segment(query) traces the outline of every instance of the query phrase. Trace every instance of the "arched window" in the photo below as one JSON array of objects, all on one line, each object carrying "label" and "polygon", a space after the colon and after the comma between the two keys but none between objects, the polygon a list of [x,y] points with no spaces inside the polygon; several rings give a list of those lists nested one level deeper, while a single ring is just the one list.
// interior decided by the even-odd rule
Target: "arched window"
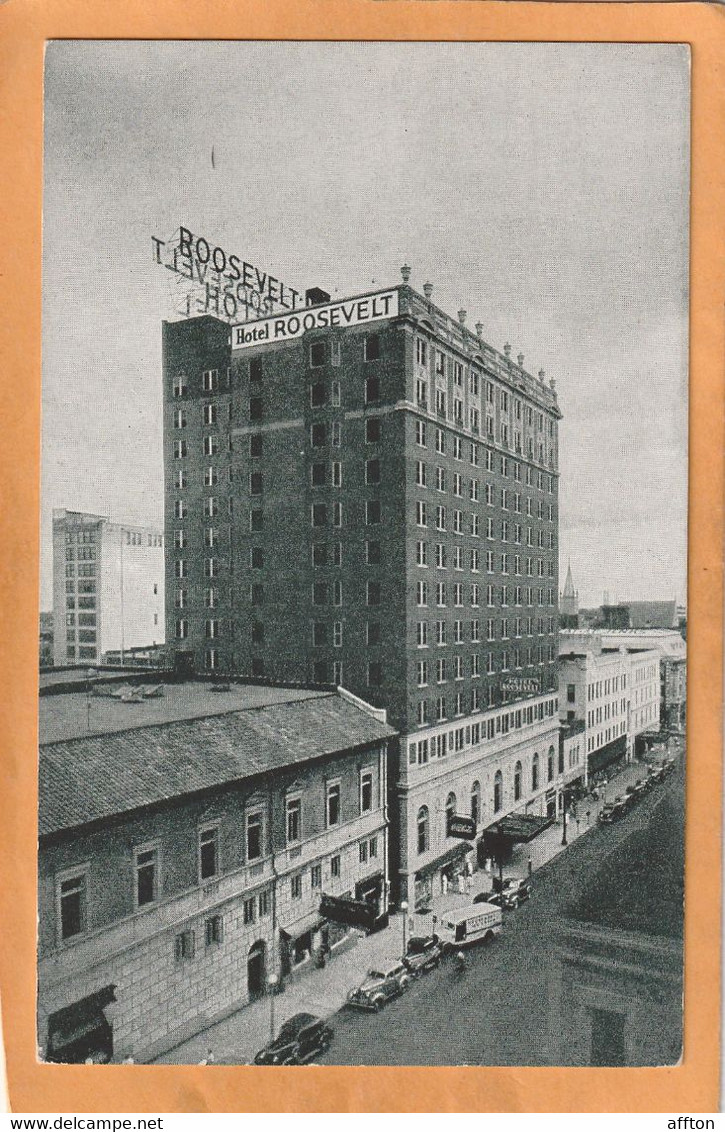
[{"label": "arched window", "polygon": [[551,782],[554,777],[554,748],[552,745],[549,749],[547,761],[547,769],[548,781]]},{"label": "arched window", "polygon": [[477,827],[480,821],[480,815],[481,811],[480,802],[480,785],[478,781],[475,781],[472,786],[471,793],[471,816]]},{"label": "arched window", "polygon": [[427,807],[423,806],[418,810],[417,821],[418,855],[424,853],[429,850],[429,812]]},{"label": "arched window", "polygon": [[516,764],[514,774],[514,801],[520,801],[522,790],[522,764],[519,760]]},{"label": "arched window", "polygon": [[452,791],[447,797],[445,810],[446,816],[446,836],[449,836],[448,831],[451,818],[456,814],[456,796]]},{"label": "arched window", "polygon": [[503,776],[501,770],[497,770],[494,780],[494,813],[498,812],[502,809],[503,801]]},{"label": "arched window", "polygon": [[535,753],[532,761],[532,791],[538,790],[539,780],[539,757],[538,753]]}]

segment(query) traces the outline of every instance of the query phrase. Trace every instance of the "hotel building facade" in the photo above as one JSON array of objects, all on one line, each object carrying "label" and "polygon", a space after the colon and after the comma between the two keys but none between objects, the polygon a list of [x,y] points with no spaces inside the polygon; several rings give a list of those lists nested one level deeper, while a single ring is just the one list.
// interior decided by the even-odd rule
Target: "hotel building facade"
[{"label": "hotel building facade", "polygon": [[468,846],[447,834],[450,814],[471,816],[480,832],[511,811],[550,814],[558,750],[558,406],[554,384],[525,371],[523,361],[484,343],[481,323],[469,330],[464,310],[454,320],[432,303],[429,283],[420,296],[408,285],[409,271],[403,268],[403,285],[332,303],[320,292],[303,312],[235,327],[209,316],[164,324],[167,639],[181,662],[200,670],[339,685],[382,708],[402,739],[391,746],[390,771],[393,894],[422,906],[444,871],[459,868]]}]

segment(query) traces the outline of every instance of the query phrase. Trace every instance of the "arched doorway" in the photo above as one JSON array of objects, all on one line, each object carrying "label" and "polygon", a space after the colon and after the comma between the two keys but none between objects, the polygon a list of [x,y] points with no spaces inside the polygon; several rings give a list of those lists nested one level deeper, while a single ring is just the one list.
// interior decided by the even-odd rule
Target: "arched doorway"
[{"label": "arched doorway", "polygon": [[264,941],[258,941],[250,948],[247,966],[248,990],[249,1002],[254,1001],[260,998],[266,991],[266,947]]}]

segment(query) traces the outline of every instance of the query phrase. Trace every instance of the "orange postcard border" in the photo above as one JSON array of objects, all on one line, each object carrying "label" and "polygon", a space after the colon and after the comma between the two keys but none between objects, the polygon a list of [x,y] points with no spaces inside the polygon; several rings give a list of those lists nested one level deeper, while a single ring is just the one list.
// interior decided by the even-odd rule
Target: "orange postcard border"
[{"label": "orange postcard border", "polygon": [[[0,923],[0,987],[10,1103],[15,1112],[345,1112],[411,1111],[580,1112],[716,1112],[719,1106],[722,642],[724,238],[725,9],[714,3],[560,3],[421,0],[241,0],[236,7],[207,0],[127,0],[123,7],[108,0],[6,0],[0,6],[0,153],[0,206],[4,235],[0,245],[0,356],[4,357],[5,442],[0,448],[0,590],[5,627],[0,643],[1,747],[5,806],[0,829]],[[692,52],[692,143],[689,554],[686,976],[684,1057],[677,1067],[630,1069],[515,1068],[284,1068],[139,1066],[90,1067],[42,1065],[35,1060],[35,905],[40,359],[43,44],[50,39],[202,39],[688,42]]]}]

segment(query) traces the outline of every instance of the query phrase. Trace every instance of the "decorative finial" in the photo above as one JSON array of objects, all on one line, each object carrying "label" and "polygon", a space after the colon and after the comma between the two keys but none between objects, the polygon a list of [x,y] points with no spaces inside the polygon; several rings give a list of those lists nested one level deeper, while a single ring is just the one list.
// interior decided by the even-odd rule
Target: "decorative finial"
[{"label": "decorative finial", "polygon": [[507,358],[509,358],[511,353],[512,348],[510,343],[506,342],[504,346],[504,353]]},{"label": "decorative finial", "polygon": [[481,337],[483,329],[483,323],[479,321],[475,325],[476,332],[479,338]]},{"label": "decorative finial", "polygon": [[401,274],[403,282],[407,284],[410,278],[411,274],[411,268],[406,263],[401,269]]},{"label": "decorative finial", "polygon": [[423,286],[424,294],[426,298],[430,299],[433,291],[433,284],[427,281]]},{"label": "decorative finial", "polygon": [[517,363],[520,368],[523,367],[524,359],[524,355],[523,353],[519,353],[517,357]]},{"label": "decorative finial", "polygon": [[465,324],[467,313],[466,309],[459,309],[458,314],[458,319],[461,324]]}]

